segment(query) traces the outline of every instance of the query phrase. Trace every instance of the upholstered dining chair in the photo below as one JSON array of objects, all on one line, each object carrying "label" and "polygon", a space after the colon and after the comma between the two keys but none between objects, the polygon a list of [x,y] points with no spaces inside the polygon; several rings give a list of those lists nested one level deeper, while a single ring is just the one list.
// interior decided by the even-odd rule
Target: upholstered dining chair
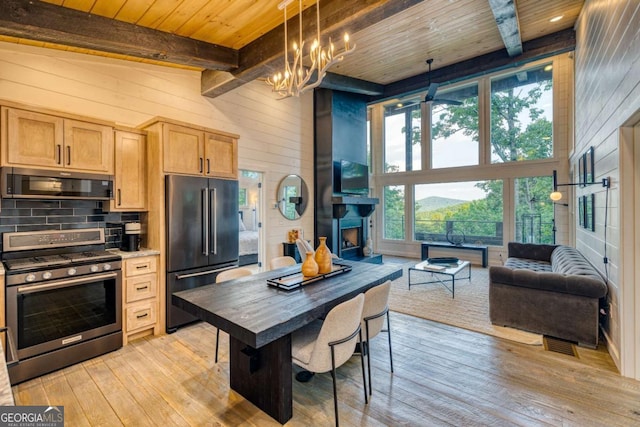
[{"label": "upholstered dining chair", "polygon": [[389,355],[391,371],[393,373],[393,367],[390,325],[388,303],[391,286],[391,280],[374,287],[365,292],[365,299],[362,316],[361,327],[364,332],[364,345],[360,348],[366,348],[367,360],[369,383],[369,394],[372,395],[371,362],[371,349],[370,340],[383,331],[384,319],[386,314],[386,331],[388,335],[389,349]]},{"label": "upholstered dining chair", "polygon": [[[362,333],[360,327],[360,322],[365,298],[362,293],[355,297],[338,305],[331,309],[323,321],[317,320],[292,333],[292,357],[293,363],[310,372],[317,373],[331,372],[333,382],[334,406],[335,414],[335,425],[339,425],[336,378],[336,369],[349,360],[353,354],[357,343],[362,343]],[[363,356],[360,352],[365,400],[368,404],[365,369]]]},{"label": "upholstered dining chair", "polygon": [[281,257],[276,257],[270,260],[270,270],[271,270],[283,267],[294,265],[296,264],[296,260],[292,257],[288,256],[279,256]]},{"label": "upholstered dining chair", "polygon": [[[218,283],[250,275],[253,274],[251,270],[244,268],[235,268],[220,272],[216,277],[216,283]],[[215,362],[216,364],[218,361],[218,354],[220,330],[217,327],[216,334]]]}]

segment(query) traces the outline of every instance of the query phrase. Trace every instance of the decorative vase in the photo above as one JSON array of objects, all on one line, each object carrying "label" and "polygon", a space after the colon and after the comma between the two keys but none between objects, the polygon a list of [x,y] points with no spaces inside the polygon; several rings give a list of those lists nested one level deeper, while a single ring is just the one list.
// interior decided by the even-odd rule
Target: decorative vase
[{"label": "decorative vase", "polygon": [[374,255],[373,254],[373,248],[372,239],[368,238],[366,241],[365,247],[363,249],[363,255],[368,256]]},{"label": "decorative vase", "polygon": [[320,243],[318,247],[315,252],[315,261],[317,262],[319,270],[317,271],[321,274],[329,273],[332,269],[332,256],[330,251],[326,244],[326,237],[319,237]]},{"label": "decorative vase", "polygon": [[316,276],[319,271],[319,267],[317,262],[315,261],[313,252],[306,252],[306,258],[301,267],[301,271],[304,277],[309,277]]}]

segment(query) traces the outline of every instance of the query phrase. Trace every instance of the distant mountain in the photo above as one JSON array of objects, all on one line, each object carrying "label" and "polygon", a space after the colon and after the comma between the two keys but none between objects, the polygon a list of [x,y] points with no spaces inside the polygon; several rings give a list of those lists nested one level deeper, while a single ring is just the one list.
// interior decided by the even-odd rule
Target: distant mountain
[{"label": "distant mountain", "polygon": [[420,206],[420,211],[430,211],[439,209],[469,202],[465,200],[453,199],[435,196],[431,196],[426,198],[422,199],[416,201],[416,204]]}]

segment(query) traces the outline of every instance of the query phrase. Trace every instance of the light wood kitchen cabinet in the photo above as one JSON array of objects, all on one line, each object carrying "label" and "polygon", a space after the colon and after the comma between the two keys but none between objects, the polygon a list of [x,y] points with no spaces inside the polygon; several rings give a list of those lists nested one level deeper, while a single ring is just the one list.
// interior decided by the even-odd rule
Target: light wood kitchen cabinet
[{"label": "light wood kitchen cabinet", "polygon": [[3,107],[2,110],[4,130],[2,134],[2,166],[40,167],[109,174],[113,174],[113,128],[110,126],[20,109]]},{"label": "light wood kitchen cabinet", "polygon": [[229,136],[215,133],[205,133],[205,173],[207,176],[236,179],[238,175],[238,168],[237,139]]},{"label": "light wood kitchen cabinet", "polygon": [[149,334],[157,335],[160,330],[158,324],[158,256],[143,256],[124,259],[124,289],[123,346],[129,341]]},{"label": "light wood kitchen cabinet", "polygon": [[204,169],[204,131],[189,128],[165,122],[163,132],[163,142],[164,154],[163,158],[164,170],[167,173],[173,173],[197,175],[202,174]]},{"label": "light wood kitchen cabinet", "polygon": [[163,132],[163,156],[164,172],[225,178],[237,178],[237,137],[226,134],[212,132],[165,122]]},{"label": "light wood kitchen cabinet", "polygon": [[144,134],[134,132],[119,130],[115,130],[115,150],[114,199],[110,201],[109,207],[108,211],[144,211],[147,209],[146,162],[146,138]]}]

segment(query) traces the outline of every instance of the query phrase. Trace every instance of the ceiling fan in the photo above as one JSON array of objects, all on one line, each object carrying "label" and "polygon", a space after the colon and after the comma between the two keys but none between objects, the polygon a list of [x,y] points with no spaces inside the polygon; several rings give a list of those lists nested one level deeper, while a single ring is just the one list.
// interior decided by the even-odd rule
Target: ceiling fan
[{"label": "ceiling fan", "polygon": [[436,93],[440,83],[431,82],[431,64],[435,61],[431,58],[426,60],[426,62],[429,66],[428,77],[428,88],[427,93],[424,99],[414,98],[408,102],[404,101],[399,103],[395,106],[394,110],[416,109],[422,104],[426,104],[431,106],[438,105],[462,105],[461,101],[449,99],[436,99]]},{"label": "ceiling fan", "polygon": [[439,86],[439,83],[431,82],[431,65],[433,62],[433,58],[425,60],[429,67],[428,74],[428,90],[424,100],[421,102],[433,105],[443,104],[452,105],[461,105],[463,102],[455,100],[439,99],[435,99],[437,90]]}]

